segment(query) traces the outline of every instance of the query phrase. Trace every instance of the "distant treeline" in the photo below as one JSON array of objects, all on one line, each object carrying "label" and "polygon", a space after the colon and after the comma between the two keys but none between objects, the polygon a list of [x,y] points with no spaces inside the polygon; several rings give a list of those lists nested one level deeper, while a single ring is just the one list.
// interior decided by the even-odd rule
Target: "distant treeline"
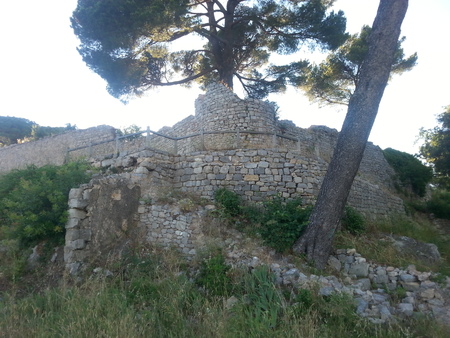
[{"label": "distant treeline", "polygon": [[7,146],[13,144],[37,140],[44,137],[56,135],[63,133],[69,130],[75,130],[77,125],[66,124],[66,127],[57,127],[41,126],[34,122],[24,118],[13,117],[9,116],[0,116],[0,147]]}]

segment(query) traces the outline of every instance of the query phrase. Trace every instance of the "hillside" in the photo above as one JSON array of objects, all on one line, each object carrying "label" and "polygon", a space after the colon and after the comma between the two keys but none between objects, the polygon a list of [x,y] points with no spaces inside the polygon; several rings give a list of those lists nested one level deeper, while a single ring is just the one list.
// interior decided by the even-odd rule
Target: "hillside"
[{"label": "hillside", "polygon": [[[351,192],[347,209],[326,271],[315,271],[300,257],[292,255],[290,248],[305,226],[337,139],[337,131],[321,126],[302,130],[288,121],[278,121],[271,106],[256,100],[241,100],[222,85],[214,85],[196,101],[196,114],[168,129],[120,138],[111,127],[104,126],[83,131],[74,131],[32,143],[0,148],[2,172],[32,164],[28,177],[8,181],[5,190],[16,194],[2,199],[0,242],[0,331],[10,336],[48,335],[81,336],[86,334],[113,336],[201,336],[216,337],[257,336],[422,336],[445,337],[449,318],[450,264],[449,223],[417,211],[420,199],[409,200],[401,192],[393,170],[378,147],[369,143]],[[90,166],[88,179],[56,193],[72,176],[65,166],[50,167],[47,163],[58,165],[81,156]],[[53,173],[70,174],[56,184],[52,181]],[[28,210],[37,205],[42,222]],[[31,177],[37,177],[40,186],[33,186]],[[45,217],[56,219],[57,224],[47,223]],[[20,212],[12,208],[24,204]],[[63,212],[57,217],[52,217],[57,210]]]}]

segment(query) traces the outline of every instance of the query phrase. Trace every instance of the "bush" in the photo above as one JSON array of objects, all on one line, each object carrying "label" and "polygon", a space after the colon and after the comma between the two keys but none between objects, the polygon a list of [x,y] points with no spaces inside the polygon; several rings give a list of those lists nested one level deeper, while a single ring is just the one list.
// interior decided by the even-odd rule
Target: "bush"
[{"label": "bush", "polygon": [[241,204],[242,202],[240,196],[233,192],[225,188],[219,188],[214,192],[214,197],[219,207],[223,210],[225,214],[231,217],[235,217],[241,214],[242,209]]},{"label": "bush", "polygon": [[70,189],[88,181],[90,177],[87,172],[88,165],[81,162],[74,162],[61,166],[47,165],[39,168],[33,165],[21,170],[15,170],[0,177],[0,219],[3,235],[7,234],[11,238],[18,239],[21,245],[25,246],[33,244],[40,240],[47,239],[56,239],[63,242],[67,212],[68,194]]},{"label": "bush", "polygon": [[357,235],[362,233],[365,231],[366,227],[364,216],[354,208],[347,206],[345,209],[344,215],[342,219],[342,226],[353,235]]},{"label": "bush", "polygon": [[429,212],[434,214],[436,217],[441,218],[450,219],[450,191],[444,190],[437,190],[432,193],[432,197],[427,203],[427,208]]},{"label": "bush", "polygon": [[279,197],[273,199],[263,203],[264,209],[261,221],[260,234],[265,243],[280,252],[284,252],[290,249],[299,237],[306,225],[311,211],[311,207],[303,208],[301,199],[297,199],[286,201]]},{"label": "bush", "polygon": [[421,197],[425,196],[427,184],[433,179],[433,173],[431,168],[424,165],[417,158],[410,154],[389,148],[388,148],[383,151],[386,159],[395,171],[401,183],[406,187],[410,186],[414,193]]},{"label": "bush", "polygon": [[[216,190],[214,197],[224,217],[234,219],[236,225],[246,223],[253,227],[249,232],[256,232],[260,234],[265,244],[275,249],[280,252],[284,252],[290,249],[305,227],[311,211],[311,207],[303,207],[301,198],[286,201],[278,196],[257,205],[244,205],[241,200],[240,196],[233,192],[223,188]],[[260,227],[255,227],[258,223]]]}]

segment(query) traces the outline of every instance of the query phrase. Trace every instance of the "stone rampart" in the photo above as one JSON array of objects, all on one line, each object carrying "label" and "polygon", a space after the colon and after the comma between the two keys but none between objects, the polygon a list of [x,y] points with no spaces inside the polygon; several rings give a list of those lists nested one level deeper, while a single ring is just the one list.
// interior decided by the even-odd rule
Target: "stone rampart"
[{"label": "stone rampart", "polygon": [[[31,165],[41,166],[49,164],[57,165],[61,165],[65,162],[67,154],[67,150],[82,147],[82,149],[70,153],[71,158],[90,157],[97,157],[114,153],[114,147],[115,129],[109,126],[99,126],[87,129],[70,131],[63,134],[44,138],[33,142],[12,145],[0,148],[0,173],[22,168]],[[92,147],[86,147],[91,144],[95,144],[102,143]],[[111,142],[103,143],[110,140]]]},{"label": "stone rampart", "polygon": [[[70,209],[66,236],[65,259],[69,271],[76,273],[88,262],[94,262],[105,258],[105,253],[118,254],[131,245],[149,243],[166,247],[175,247],[188,256],[194,255],[201,242],[205,211],[212,207],[214,191],[224,187],[234,191],[248,201],[257,202],[279,193],[286,199],[302,197],[306,204],[313,204],[317,195],[327,167],[327,162],[321,159],[310,159],[295,151],[255,149],[237,149],[233,150],[197,152],[185,155],[178,155],[152,150],[146,150],[96,162],[96,166],[109,169],[117,174],[93,179],[90,184],[72,190],[69,203]],[[392,193],[388,187],[368,180],[361,173],[355,180],[350,193],[349,204],[362,212],[369,218],[380,218],[404,213],[403,201]],[[205,206],[199,206],[198,198],[203,198]]]},{"label": "stone rampart", "polygon": [[[196,100],[196,114],[148,136],[119,138],[113,128],[105,126],[76,131],[30,143],[0,149],[0,172],[22,167],[28,164],[62,164],[67,156],[67,148],[71,149],[70,158],[87,157],[97,166],[117,174],[95,179],[89,184],[73,190],[70,197],[70,217],[67,227],[65,258],[69,270],[77,271],[86,260],[104,259],[108,252],[119,252],[134,242],[148,242],[164,246],[175,246],[188,255],[195,253],[196,243],[201,236],[201,221],[205,210],[187,197],[161,198],[161,191],[177,191],[203,198],[211,204],[215,190],[225,187],[239,194],[245,201],[258,202],[277,194],[287,199],[301,197],[307,205],[314,203],[338,138],[338,131],[322,126],[313,126],[307,129],[299,128],[290,121],[278,121],[272,105],[252,99],[242,100],[223,85],[215,84]],[[359,171],[351,190],[348,203],[370,218],[377,218],[404,213],[403,201],[395,195],[393,178],[394,172],[385,159],[380,148],[368,142]]]}]

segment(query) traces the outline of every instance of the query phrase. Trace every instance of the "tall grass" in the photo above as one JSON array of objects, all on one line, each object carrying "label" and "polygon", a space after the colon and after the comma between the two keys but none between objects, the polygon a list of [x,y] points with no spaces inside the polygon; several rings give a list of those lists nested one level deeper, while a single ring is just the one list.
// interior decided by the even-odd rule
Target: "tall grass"
[{"label": "tall grass", "polygon": [[263,267],[252,271],[231,269],[222,271],[230,277],[229,281],[233,286],[230,295],[225,296],[212,295],[197,284],[183,265],[173,261],[169,262],[164,258],[149,255],[132,259],[121,265],[114,277],[90,279],[78,286],[65,286],[22,298],[18,298],[11,295],[2,295],[0,302],[0,337],[224,337],[406,337],[421,336],[446,337],[445,331],[430,321],[404,323],[400,322],[379,326],[360,318],[354,313],[354,304],[350,298],[339,295],[328,297],[319,296],[314,290],[288,290],[276,286],[269,270]]},{"label": "tall grass", "polygon": [[[414,219],[405,217],[396,217],[380,222],[370,224],[366,233],[358,236],[354,236],[344,232],[338,233],[335,239],[335,245],[339,248],[354,248],[366,258],[374,261],[378,263],[398,267],[405,267],[413,263],[419,270],[439,272],[444,274],[450,276],[450,243],[447,237],[442,235],[432,223],[431,221],[423,216],[415,215]],[[435,244],[438,248],[442,258],[441,262],[431,265],[395,249],[391,241],[386,239],[384,234],[391,234],[409,237],[422,242]]]}]

